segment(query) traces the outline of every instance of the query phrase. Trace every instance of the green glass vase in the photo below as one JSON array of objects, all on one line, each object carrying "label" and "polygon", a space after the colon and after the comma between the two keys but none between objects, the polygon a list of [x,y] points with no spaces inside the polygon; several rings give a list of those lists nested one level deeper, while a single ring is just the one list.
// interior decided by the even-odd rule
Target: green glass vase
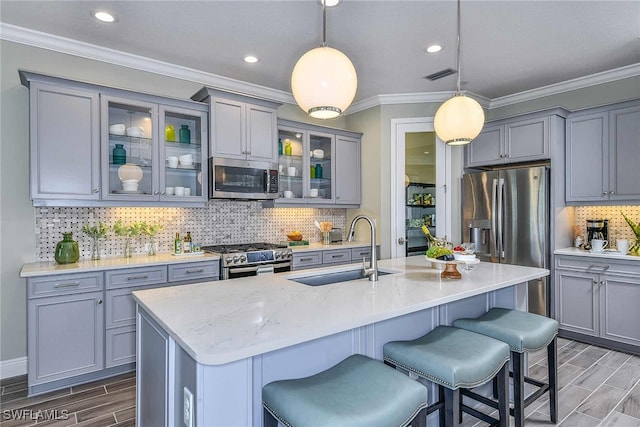
[{"label": "green glass vase", "polygon": [[60,264],[65,264],[74,263],[78,261],[80,256],[78,243],[72,239],[73,233],[69,232],[70,233],[63,233],[63,240],[57,243],[54,256],[56,262]]}]

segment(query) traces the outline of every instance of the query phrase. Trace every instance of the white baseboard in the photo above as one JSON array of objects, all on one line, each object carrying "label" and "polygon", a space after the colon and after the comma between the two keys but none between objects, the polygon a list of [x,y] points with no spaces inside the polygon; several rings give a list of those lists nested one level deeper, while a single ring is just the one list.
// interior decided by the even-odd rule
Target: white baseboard
[{"label": "white baseboard", "polygon": [[18,358],[2,361],[0,361],[0,379],[4,379],[27,374],[27,357]]}]

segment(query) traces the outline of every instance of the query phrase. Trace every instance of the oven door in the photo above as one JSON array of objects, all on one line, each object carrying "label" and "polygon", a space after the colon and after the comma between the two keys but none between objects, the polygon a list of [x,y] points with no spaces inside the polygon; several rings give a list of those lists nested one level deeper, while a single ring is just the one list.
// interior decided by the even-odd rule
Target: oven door
[{"label": "oven door", "polygon": [[278,176],[277,165],[266,162],[260,162],[209,158],[209,193],[211,198],[251,199],[258,200],[273,199],[278,197]]},{"label": "oven door", "polygon": [[250,277],[265,274],[271,274],[291,271],[292,265],[291,261],[286,261],[277,263],[263,264],[243,267],[224,267],[222,273],[222,280],[244,277]]}]

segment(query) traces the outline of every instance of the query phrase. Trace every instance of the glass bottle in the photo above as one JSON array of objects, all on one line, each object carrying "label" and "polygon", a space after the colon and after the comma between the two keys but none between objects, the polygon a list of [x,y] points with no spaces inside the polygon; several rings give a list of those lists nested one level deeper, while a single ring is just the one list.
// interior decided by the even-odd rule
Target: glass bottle
[{"label": "glass bottle", "polygon": [[131,238],[130,236],[127,236],[125,240],[124,253],[124,257],[127,258],[132,257],[133,253]]},{"label": "glass bottle", "polygon": [[78,261],[79,257],[79,247],[77,242],[72,239],[73,233],[69,232],[70,233],[63,233],[63,240],[57,243],[54,256],[56,262],[60,264],[65,264],[74,263]]},{"label": "glass bottle", "polygon": [[112,154],[113,158],[113,164],[125,165],[126,161],[126,151],[123,146],[123,144],[116,144],[114,149],[113,150]]},{"label": "glass bottle", "polygon": [[279,139],[278,142],[278,154],[281,155],[283,154],[283,148],[282,139]]},{"label": "glass bottle", "polygon": [[285,155],[290,156],[292,155],[292,146],[290,141],[287,141],[285,144],[284,149]]},{"label": "glass bottle", "polygon": [[323,176],[323,169],[321,164],[319,163],[317,163],[315,169],[315,178],[317,179],[321,179]]},{"label": "glass bottle", "polygon": [[91,260],[99,260],[101,259],[99,239],[98,237],[94,237],[92,238],[91,247]]},{"label": "glass bottle", "polygon": [[157,251],[157,248],[155,240],[155,236],[149,236],[149,241],[147,255],[150,256],[155,256]]},{"label": "glass bottle", "polygon": [[184,238],[183,245],[183,253],[191,253],[192,245],[191,247],[192,243],[190,232],[187,232],[187,234]]},{"label": "glass bottle", "polygon": [[180,237],[179,233],[176,233],[176,236],[174,242],[174,254],[181,254],[182,252],[182,241],[180,238]]},{"label": "glass bottle", "polygon": [[189,131],[188,125],[181,125],[181,129],[179,131],[179,142],[182,143],[190,143],[191,139],[190,129]]},{"label": "glass bottle", "polygon": [[174,126],[170,124],[166,126],[165,131],[165,140],[171,142],[175,142],[176,138],[176,135]]},{"label": "glass bottle", "polygon": [[316,171],[314,166],[312,165],[310,168],[310,178],[312,179],[316,178]]}]

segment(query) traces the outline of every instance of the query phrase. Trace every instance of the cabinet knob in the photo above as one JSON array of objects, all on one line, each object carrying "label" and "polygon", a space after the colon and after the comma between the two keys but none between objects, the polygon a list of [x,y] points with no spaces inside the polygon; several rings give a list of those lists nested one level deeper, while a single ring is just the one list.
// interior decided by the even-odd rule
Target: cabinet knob
[{"label": "cabinet knob", "polygon": [[97,189],[93,189],[93,193],[97,193],[100,191]]},{"label": "cabinet knob", "polygon": [[98,305],[102,304],[103,300],[102,299],[98,299],[97,302]]},{"label": "cabinet knob", "polygon": [[246,154],[250,155],[252,153],[250,152],[252,151],[248,150],[247,149]]},{"label": "cabinet knob", "polygon": [[606,191],[601,194],[605,196],[608,195],[608,191],[607,193]]},{"label": "cabinet knob", "polygon": [[609,193],[610,195],[614,195],[615,193],[615,191],[610,191]]},{"label": "cabinet knob", "polygon": [[154,195],[158,195],[159,193],[159,191],[155,191],[154,194]]}]

